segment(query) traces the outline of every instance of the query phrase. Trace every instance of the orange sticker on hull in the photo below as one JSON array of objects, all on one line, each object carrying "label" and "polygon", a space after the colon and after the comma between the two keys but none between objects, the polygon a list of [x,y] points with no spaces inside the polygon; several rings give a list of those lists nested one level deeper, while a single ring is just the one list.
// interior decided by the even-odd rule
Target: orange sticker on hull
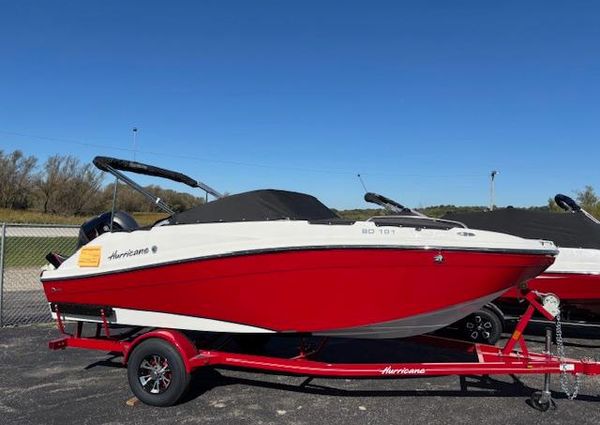
[{"label": "orange sticker on hull", "polygon": [[101,247],[97,246],[93,246],[89,247],[85,247],[81,249],[78,260],[78,267],[99,267],[101,255]]}]

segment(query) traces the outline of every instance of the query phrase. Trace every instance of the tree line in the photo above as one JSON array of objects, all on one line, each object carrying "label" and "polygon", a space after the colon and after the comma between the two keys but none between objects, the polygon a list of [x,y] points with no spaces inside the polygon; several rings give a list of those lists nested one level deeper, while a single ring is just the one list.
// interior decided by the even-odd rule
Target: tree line
[{"label": "tree line", "polygon": [[[113,195],[114,183],[103,185],[104,174],[89,163],[83,163],[72,155],[53,155],[41,164],[35,156],[26,156],[20,149],[7,154],[0,150],[0,207],[16,210],[32,210],[60,215],[92,215],[110,209]],[[155,185],[150,185],[145,188],[159,197],[176,211],[181,211],[200,204],[205,200],[188,193],[165,189]],[[153,212],[156,208],[145,197],[128,186],[120,184],[118,188],[118,208],[133,212]],[[575,199],[583,209],[600,218],[600,199],[591,186],[586,186],[583,190],[575,192]],[[439,205],[417,209],[430,217],[440,217],[449,212],[470,212],[485,211],[488,207],[476,206]],[[353,209],[336,212],[343,217],[354,220],[365,219],[372,216],[387,214],[383,209]],[[546,206],[528,207],[530,209],[561,211],[551,197]]]},{"label": "tree line", "polygon": [[[111,208],[114,184],[103,185],[104,173],[97,169],[91,163],[83,163],[76,157],[69,155],[53,155],[41,164],[35,156],[28,156],[19,150],[8,153],[0,150],[0,208],[19,210],[33,210],[61,215],[92,215]],[[204,200],[187,193],[166,189],[153,185],[145,187],[177,211],[181,211],[200,204]],[[118,188],[118,208],[129,211],[142,212],[155,211],[155,207],[143,196],[126,185],[120,184]]]},{"label": "tree line", "polygon": [[[430,217],[437,218],[443,217],[446,213],[461,213],[482,212],[490,209],[486,206],[458,206],[450,204],[446,205],[438,205],[421,208],[416,208],[416,210]],[[583,190],[575,191],[574,198],[581,207],[600,220],[600,198],[595,192],[593,186],[585,186]],[[365,209],[335,210],[337,214],[346,219],[353,220],[363,220],[375,216],[392,214],[384,209],[368,208]],[[553,198],[549,198],[547,204],[543,206],[533,206],[522,209],[544,211],[559,212],[563,211],[555,202]]]}]

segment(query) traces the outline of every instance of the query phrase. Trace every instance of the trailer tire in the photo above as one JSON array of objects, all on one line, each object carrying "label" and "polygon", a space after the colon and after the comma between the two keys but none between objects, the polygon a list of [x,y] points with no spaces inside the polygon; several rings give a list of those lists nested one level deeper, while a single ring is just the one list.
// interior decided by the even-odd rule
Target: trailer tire
[{"label": "trailer tire", "polygon": [[178,402],[189,387],[190,375],[187,371],[183,360],[179,352],[173,345],[166,341],[158,338],[152,338],[140,343],[131,354],[128,361],[128,379],[130,387],[135,396],[145,404],[162,407],[174,405]]},{"label": "trailer tire", "polygon": [[503,326],[501,318],[491,309],[487,307],[484,307],[465,318],[462,323],[462,329],[466,339],[471,342],[483,343],[492,345],[496,343],[499,339],[503,330]]}]

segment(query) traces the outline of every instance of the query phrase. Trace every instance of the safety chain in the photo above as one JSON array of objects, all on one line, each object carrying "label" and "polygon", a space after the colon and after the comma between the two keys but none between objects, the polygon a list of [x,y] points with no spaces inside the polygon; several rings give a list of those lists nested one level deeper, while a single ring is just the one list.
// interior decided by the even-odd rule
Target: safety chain
[{"label": "safety chain", "polygon": [[580,388],[580,374],[575,374],[575,381],[571,389],[570,386],[568,375],[565,368],[565,361],[564,363],[565,354],[564,343],[562,333],[562,325],[559,311],[555,318],[556,324],[556,338],[557,354],[559,358],[560,367],[561,371],[560,376],[560,384],[563,391],[569,400],[574,400],[578,395]]}]

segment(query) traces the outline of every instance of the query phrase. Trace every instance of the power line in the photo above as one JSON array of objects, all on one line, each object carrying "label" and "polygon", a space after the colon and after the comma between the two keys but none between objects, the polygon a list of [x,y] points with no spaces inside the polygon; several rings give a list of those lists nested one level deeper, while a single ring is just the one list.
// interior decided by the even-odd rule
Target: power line
[{"label": "power line", "polygon": [[[71,144],[90,148],[94,148],[131,153],[142,153],[148,155],[173,158],[232,165],[239,166],[272,169],[288,170],[338,175],[342,175],[355,176],[357,172],[348,170],[320,169],[305,167],[289,166],[243,162],[239,161],[218,159],[207,157],[203,157],[187,154],[176,154],[169,152],[162,152],[150,151],[111,145],[94,143],[72,139],[35,135],[5,130],[0,129],[1,134],[9,135],[27,138]],[[363,175],[389,177],[441,178],[479,178],[483,175],[488,174],[458,174],[436,175],[412,174],[406,174],[383,172],[374,172],[360,173]]]},{"label": "power line", "polygon": [[179,159],[187,159],[200,161],[252,167],[280,169],[292,169],[300,171],[321,172],[333,174],[353,174],[352,172],[318,169],[314,169],[289,166],[282,166],[244,162],[229,160],[224,160],[206,157],[202,157],[186,154],[176,154],[168,152],[159,152],[144,150],[136,150],[131,148],[102,144],[91,143],[70,139],[34,135],[2,130],[0,130],[0,133],[22,137],[50,141],[68,143],[86,147],[114,150],[125,152],[136,152],[154,156],[169,157]]}]

